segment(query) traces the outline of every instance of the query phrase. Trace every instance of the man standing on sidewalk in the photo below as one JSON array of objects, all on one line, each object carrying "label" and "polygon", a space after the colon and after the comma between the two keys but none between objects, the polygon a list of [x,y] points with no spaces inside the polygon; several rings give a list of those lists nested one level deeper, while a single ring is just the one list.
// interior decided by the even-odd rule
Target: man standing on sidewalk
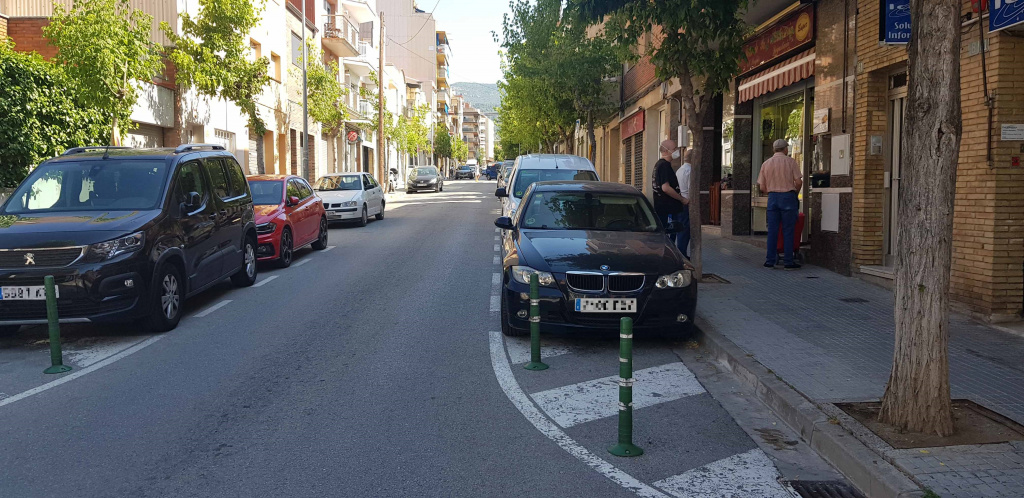
[{"label": "man standing on sidewalk", "polygon": [[692,149],[687,149],[683,155],[683,163],[675,173],[678,181],[680,194],[685,200],[683,210],[673,216],[673,220],[681,225],[680,230],[675,236],[675,241],[678,248],[683,255],[689,259],[689,254],[688,249],[691,236],[689,208],[688,210],[690,180],[692,168],[691,162],[692,158]]},{"label": "man standing on sidewalk", "polygon": [[654,166],[653,177],[653,190],[654,206],[657,214],[662,223],[667,226],[670,219],[684,210],[688,202],[680,193],[678,180],[671,166],[671,160],[679,158],[679,152],[674,141],[666,139],[660,146],[661,157]]},{"label": "man standing on sidewalk", "polygon": [[782,138],[773,143],[774,155],[764,162],[760,170],[757,183],[762,192],[768,192],[767,221],[768,238],[765,268],[774,268],[777,262],[777,250],[779,226],[782,225],[785,269],[790,270],[799,269],[800,265],[795,262],[793,256],[794,231],[798,215],[799,205],[798,192],[802,185],[802,175],[797,161],[788,156],[788,143]]}]

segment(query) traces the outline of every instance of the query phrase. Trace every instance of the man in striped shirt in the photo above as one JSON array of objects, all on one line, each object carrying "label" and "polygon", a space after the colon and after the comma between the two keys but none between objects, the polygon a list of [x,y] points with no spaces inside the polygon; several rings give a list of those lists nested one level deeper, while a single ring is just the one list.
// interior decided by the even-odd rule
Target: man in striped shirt
[{"label": "man in striped shirt", "polygon": [[773,143],[774,155],[763,163],[759,173],[757,182],[761,192],[768,192],[767,221],[768,238],[765,268],[774,268],[777,262],[777,249],[780,221],[782,226],[784,251],[784,262],[786,270],[800,269],[800,265],[795,263],[793,254],[794,232],[799,210],[798,192],[802,185],[802,173],[796,160],[788,156],[788,142],[780,138]]}]

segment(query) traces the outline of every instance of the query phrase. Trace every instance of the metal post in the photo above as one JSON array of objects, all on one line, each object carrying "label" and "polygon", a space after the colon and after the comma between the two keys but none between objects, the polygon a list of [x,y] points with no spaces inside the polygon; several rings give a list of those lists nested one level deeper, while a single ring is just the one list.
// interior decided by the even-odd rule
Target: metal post
[{"label": "metal post", "polygon": [[524,366],[525,369],[538,371],[545,370],[550,367],[541,361],[540,340],[540,324],[539,301],[539,279],[537,274],[533,273],[530,277],[530,305],[529,314],[531,342],[531,361]]},{"label": "metal post", "polygon": [[62,350],[60,340],[60,334],[59,319],[58,315],[56,290],[53,276],[47,275],[44,279],[47,313],[49,332],[49,338],[51,358],[51,366],[44,371],[45,374],[54,374],[67,372],[73,369],[72,367],[63,365],[62,358]]},{"label": "metal post", "polygon": [[631,318],[625,317],[621,318],[620,336],[620,355],[619,362],[620,370],[619,395],[618,444],[608,449],[615,456],[628,457],[643,455],[643,450],[632,443],[632,412],[633,408],[632,397],[633,374],[632,361],[632,351],[633,323]]}]

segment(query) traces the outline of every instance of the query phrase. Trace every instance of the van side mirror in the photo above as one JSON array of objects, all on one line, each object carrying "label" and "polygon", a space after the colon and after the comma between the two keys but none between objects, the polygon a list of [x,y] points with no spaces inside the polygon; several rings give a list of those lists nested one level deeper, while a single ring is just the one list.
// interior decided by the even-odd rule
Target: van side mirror
[{"label": "van side mirror", "polygon": [[504,230],[510,230],[514,229],[512,221],[510,217],[500,217],[496,219],[494,223],[497,228]]},{"label": "van side mirror", "polygon": [[507,189],[503,187],[501,188],[497,188],[495,192],[495,196],[500,198],[504,198],[508,197]]},{"label": "van side mirror", "polygon": [[183,215],[194,211],[200,207],[202,199],[199,193],[192,191],[187,196],[187,200],[181,205],[182,213]]}]

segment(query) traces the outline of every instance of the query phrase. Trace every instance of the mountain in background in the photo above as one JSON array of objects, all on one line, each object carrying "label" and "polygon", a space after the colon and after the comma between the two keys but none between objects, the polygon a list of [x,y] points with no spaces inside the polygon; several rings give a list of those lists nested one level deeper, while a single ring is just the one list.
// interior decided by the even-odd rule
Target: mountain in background
[{"label": "mountain in background", "polygon": [[480,110],[485,114],[492,118],[496,117],[496,109],[500,103],[500,95],[496,84],[463,82],[459,82],[450,84],[454,94],[462,94],[470,105]]}]

